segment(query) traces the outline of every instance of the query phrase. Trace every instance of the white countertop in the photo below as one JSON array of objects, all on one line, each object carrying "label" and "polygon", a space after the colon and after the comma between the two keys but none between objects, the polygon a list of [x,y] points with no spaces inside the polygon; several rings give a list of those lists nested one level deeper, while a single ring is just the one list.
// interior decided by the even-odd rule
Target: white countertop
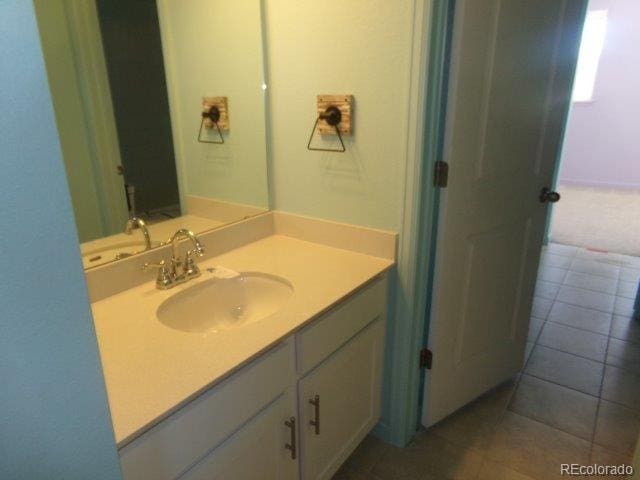
[{"label": "white countertop", "polygon": [[92,307],[117,445],[121,447],[169,415],[187,402],[311,320],[393,265],[393,261],[278,235],[273,235],[200,263],[201,269],[219,265],[241,272],[254,271],[267,273],[283,277],[293,284],[294,292],[284,308],[269,318],[225,331],[213,333],[189,333],[172,329],[157,320],[155,312],[160,303],[173,294],[209,278],[206,272],[199,278],[165,291],[157,290],[153,281],[93,303]]}]

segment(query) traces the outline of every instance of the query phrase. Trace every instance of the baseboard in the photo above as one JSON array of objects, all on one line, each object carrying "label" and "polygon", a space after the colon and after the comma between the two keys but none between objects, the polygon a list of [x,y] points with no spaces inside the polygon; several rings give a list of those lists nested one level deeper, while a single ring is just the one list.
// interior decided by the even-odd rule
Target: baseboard
[{"label": "baseboard", "polygon": [[594,188],[622,189],[623,190],[640,190],[640,183],[609,182],[588,180],[572,179],[561,179],[557,182],[560,186],[564,185],[577,187]]}]

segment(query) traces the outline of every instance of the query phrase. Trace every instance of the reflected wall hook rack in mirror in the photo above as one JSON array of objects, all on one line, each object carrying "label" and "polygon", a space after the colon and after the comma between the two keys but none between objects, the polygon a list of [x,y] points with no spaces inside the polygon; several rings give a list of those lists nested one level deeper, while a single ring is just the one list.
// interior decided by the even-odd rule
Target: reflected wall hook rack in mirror
[{"label": "reflected wall hook rack in mirror", "polygon": [[[197,139],[199,143],[225,144],[222,130],[228,130],[228,118],[227,97],[203,97],[203,109],[201,115],[202,118]],[[219,140],[208,140],[202,138],[203,129],[209,130],[216,128]]]},{"label": "reflected wall hook rack in mirror", "polygon": [[[199,131],[198,138],[198,142],[205,143],[224,144],[224,138],[221,131],[218,123],[220,117],[220,113],[218,107],[212,106],[208,112],[202,112],[202,119]],[[202,132],[206,119],[210,120],[217,130],[218,134],[220,140],[202,140]]]},{"label": "reflected wall hook rack in mirror", "polygon": [[[351,109],[353,98],[351,95],[318,95],[317,102],[318,114],[309,138],[307,149],[314,151],[335,152],[344,153],[346,150],[342,135],[351,133]],[[316,131],[323,135],[337,135],[340,143],[340,148],[335,149],[315,147],[311,146]]]}]

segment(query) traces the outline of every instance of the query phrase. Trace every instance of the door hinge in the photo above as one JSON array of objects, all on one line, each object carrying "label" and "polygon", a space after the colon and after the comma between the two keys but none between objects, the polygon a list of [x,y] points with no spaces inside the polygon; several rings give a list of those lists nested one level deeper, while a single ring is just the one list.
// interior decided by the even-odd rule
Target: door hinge
[{"label": "door hinge", "polygon": [[448,163],[443,161],[436,161],[434,167],[434,184],[435,186],[443,188],[447,187],[448,181]]},{"label": "door hinge", "polygon": [[431,350],[427,348],[423,348],[420,352],[420,357],[419,362],[420,368],[423,368],[429,370],[432,368],[433,356],[433,354]]}]

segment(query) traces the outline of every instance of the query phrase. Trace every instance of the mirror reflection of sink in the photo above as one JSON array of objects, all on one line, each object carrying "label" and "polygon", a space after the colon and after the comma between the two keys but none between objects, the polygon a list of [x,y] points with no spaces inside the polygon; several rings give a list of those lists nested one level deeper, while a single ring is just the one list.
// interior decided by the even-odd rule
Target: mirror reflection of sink
[{"label": "mirror reflection of sink", "polygon": [[[128,241],[115,243],[87,250],[82,252],[82,257],[84,268],[100,265],[118,259],[127,257],[145,250],[145,245],[143,241]],[[152,241],[151,244],[152,248],[159,246],[162,242]]]},{"label": "mirror reflection of sink", "polygon": [[293,286],[283,278],[264,273],[246,272],[235,278],[214,278],[198,283],[171,296],[158,307],[157,317],[163,324],[177,330],[200,333],[221,331],[261,320],[279,311],[286,303],[293,293]]}]

